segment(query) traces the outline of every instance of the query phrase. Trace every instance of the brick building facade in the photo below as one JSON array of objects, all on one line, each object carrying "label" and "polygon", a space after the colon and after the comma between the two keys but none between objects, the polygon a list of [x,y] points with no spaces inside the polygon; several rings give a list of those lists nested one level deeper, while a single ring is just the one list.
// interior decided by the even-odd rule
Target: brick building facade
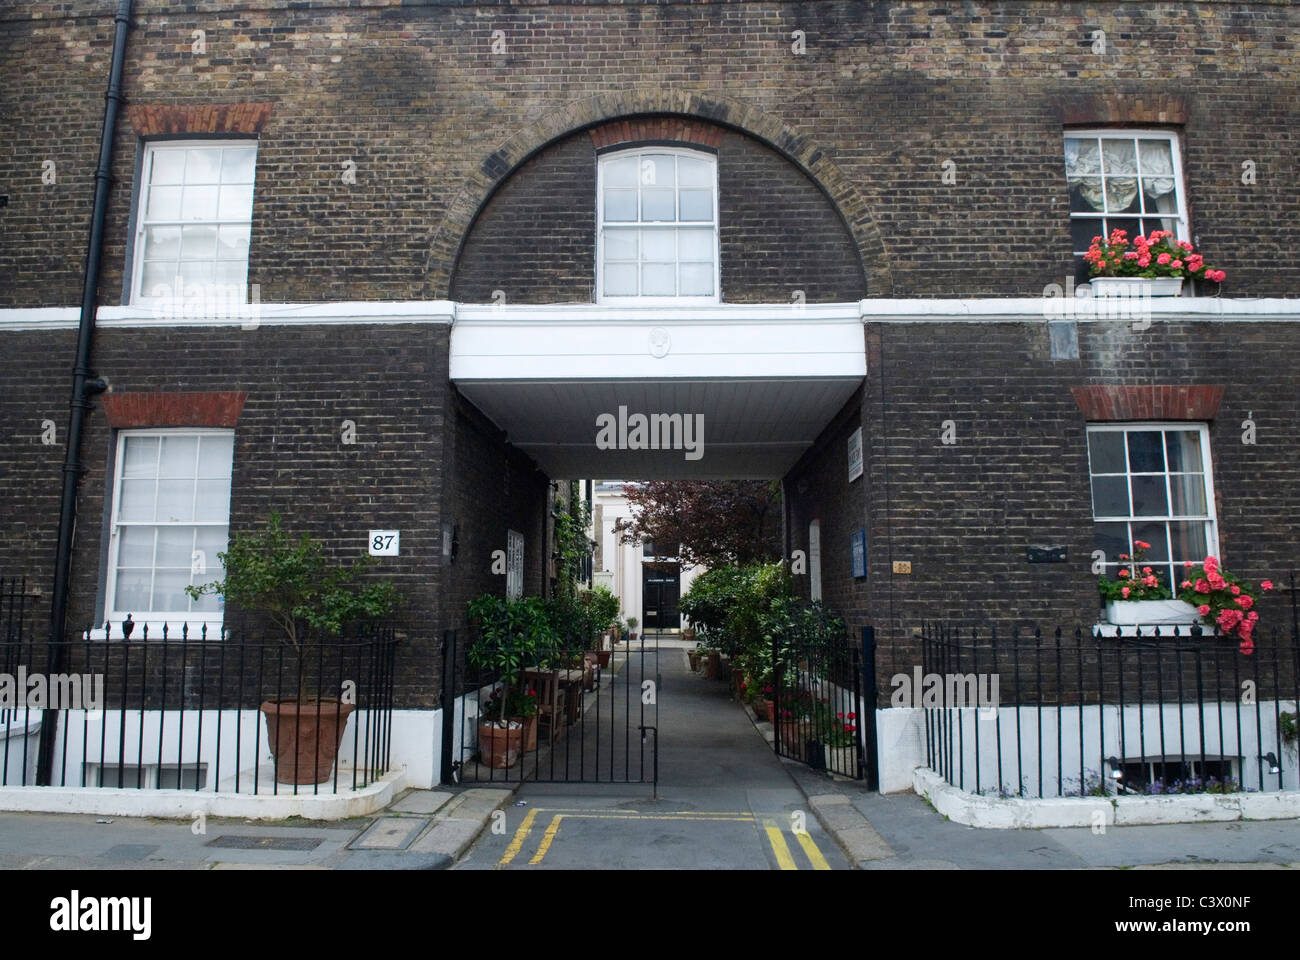
[{"label": "brick building facade", "polygon": [[[1300,560],[1297,311],[1300,187],[1293,131],[1300,118],[1299,13],[1283,2],[1109,3],[471,3],[410,0],[202,0],[184,5],[136,0],[123,75],[126,108],[117,126],[92,366],[112,386],[88,420],[70,603],[72,625],[103,621],[109,602],[115,464],[124,430],[208,428],[232,431],[229,529],[247,528],[275,509],[344,556],[361,553],[368,528],[401,529],[402,553],[384,564],[410,598],[398,706],[425,711],[436,705],[439,631],[462,626],[466,599],[504,586],[487,561],[512,530],[525,534],[525,591],[545,589],[550,482],[573,476],[695,475],[681,456],[604,461],[590,447],[590,412],[651,397],[698,407],[673,382],[744,381],[706,421],[723,452],[706,474],[784,477],[789,549],[806,549],[809,522],[820,522],[823,597],[852,624],[877,626],[880,684],[917,661],[911,632],[924,618],[1091,624],[1097,617],[1088,425],[1204,425],[1212,468],[1212,542],[1241,576],[1277,578]],[[37,0],[0,11],[0,74],[5,80],[0,266],[0,572],[51,580],[68,388],[113,20],[111,2]],[[1049,331],[1045,290],[1069,291],[1079,275],[1078,239],[1106,214],[1113,225],[1171,223],[1229,278],[1157,306],[1147,324],[1088,317]],[[611,165],[623,150],[676,158],[680,229],[669,261],[681,304],[647,295],[651,225],[642,222],[635,296],[611,296],[620,266],[598,184],[637,191],[645,212],[657,184],[619,187]],[[1063,152],[1068,138],[1169,144],[1142,216],[1081,207]],[[261,302],[255,322],[222,320],[184,306],[160,317],[146,281],[166,258],[245,271]],[[165,153],[222,148],[222,172],[173,200],[186,215],[210,202],[217,254],[167,253],[165,213]],[[114,426],[110,398],[163,394]],[[706,324],[735,334],[714,361],[698,341]],[[848,480],[845,444],[862,428],[864,475]],[[1164,387],[1210,388],[1215,402],[1152,398]],[[685,217],[689,190],[714,190],[712,216]],[[1029,545],[1065,546],[1064,563],[1027,563]],[[865,530],[866,576],[853,576],[848,541]],[[690,260],[687,230],[711,230],[712,252]],[[242,395],[237,415],[216,400],[168,401],[172,394]],[[862,349],[823,345],[819,322]],[[444,526],[457,534],[455,562],[443,552]],[[1120,410],[1119,387],[1149,390]],[[1273,624],[1289,617],[1277,599],[1263,610]]]}]

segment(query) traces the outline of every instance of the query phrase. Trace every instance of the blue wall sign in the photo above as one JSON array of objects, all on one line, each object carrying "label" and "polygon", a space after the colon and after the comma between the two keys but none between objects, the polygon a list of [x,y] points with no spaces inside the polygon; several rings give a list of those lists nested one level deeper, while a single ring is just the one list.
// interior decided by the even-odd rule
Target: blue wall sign
[{"label": "blue wall sign", "polygon": [[852,533],[851,538],[852,576],[856,578],[866,577],[867,569],[866,538],[864,529],[860,528]]}]

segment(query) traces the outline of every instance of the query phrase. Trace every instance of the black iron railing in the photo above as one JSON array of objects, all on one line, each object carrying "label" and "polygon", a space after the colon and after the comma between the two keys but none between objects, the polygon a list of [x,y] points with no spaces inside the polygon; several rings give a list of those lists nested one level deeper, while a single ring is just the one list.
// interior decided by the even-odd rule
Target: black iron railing
[{"label": "black iron railing", "polygon": [[1257,636],[1253,654],[1241,654],[1238,640],[1203,633],[1199,626],[1143,627],[1142,636],[1108,636],[1099,631],[964,629],[947,624],[926,623],[920,635],[921,663],[912,673],[893,676],[893,705],[923,708],[928,765],[951,784],[976,793],[1023,797],[1259,791],[1297,788],[1296,711],[1300,693],[1300,644],[1294,636]]},{"label": "black iron railing", "polygon": [[774,682],[771,696],[775,751],[781,756],[808,764],[812,768],[857,779],[874,779],[874,756],[867,756],[866,741],[868,734],[874,739],[874,695],[869,705],[863,698],[861,650],[844,634],[825,634],[811,638],[792,633],[773,637]]},{"label": "black iron railing", "polygon": [[[477,666],[460,650],[457,631],[443,633],[443,782],[567,782],[658,783],[658,644],[642,633],[637,641],[614,643],[607,637],[596,650],[577,640],[540,650],[536,644],[518,652],[497,651],[500,661],[515,664],[508,672]],[[501,700],[509,698],[509,708],[502,710]]]},{"label": "black iron railing", "polygon": [[0,672],[25,682],[21,701],[0,717],[0,786],[36,784],[28,753],[39,725],[55,717],[54,752],[47,780],[52,786],[153,788],[261,794],[336,792],[364,787],[388,772],[390,757],[396,639],[390,626],[368,626],[342,636],[300,635],[298,644],[205,625],[151,631],[142,624],[125,636],[121,623],[62,645],[66,674],[44,676],[50,645],[7,633],[0,641]]}]

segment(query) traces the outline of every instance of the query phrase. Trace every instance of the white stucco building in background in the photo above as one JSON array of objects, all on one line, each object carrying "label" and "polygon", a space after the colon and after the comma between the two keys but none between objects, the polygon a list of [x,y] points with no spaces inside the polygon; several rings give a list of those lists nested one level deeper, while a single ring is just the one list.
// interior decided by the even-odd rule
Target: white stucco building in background
[{"label": "white stucco building in background", "polygon": [[676,545],[623,544],[615,528],[618,521],[632,518],[632,510],[623,491],[625,480],[596,480],[592,492],[593,539],[596,543],[593,565],[593,585],[605,585],[621,600],[623,618],[634,615],[640,623],[639,630],[679,631],[683,624],[678,609],[678,599],[689,590],[690,583],[706,569],[701,566],[682,566],[676,558]]}]

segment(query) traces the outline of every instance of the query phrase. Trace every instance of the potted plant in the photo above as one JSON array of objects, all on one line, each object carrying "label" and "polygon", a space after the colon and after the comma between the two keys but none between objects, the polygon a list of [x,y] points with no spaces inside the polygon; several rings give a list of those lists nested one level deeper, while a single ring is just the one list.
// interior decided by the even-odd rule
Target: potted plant
[{"label": "potted plant", "polygon": [[626,621],[629,643],[635,643],[637,639],[637,628],[639,624],[638,618],[631,616],[626,619]]},{"label": "potted plant", "polygon": [[1128,565],[1118,568],[1116,579],[1112,580],[1103,574],[1098,581],[1099,592],[1106,605],[1106,615],[1109,623],[1119,625],[1191,624],[1196,622],[1197,615],[1194,607],[1183,601],[1173,599],[1169,588],[1160,581],[1160,574],[1143,561],[1151,544],[1136,539],[1134,555],[1120,554],[1119,559]]},{"label": "potted plant", "polygon": [[1145,237],[1139,235],[1130,243],[1124,230],[1114,229],[1108,237],[1095,236],[1084,258],[1089,267],[1090,285],[1093,296],[1178,296],[1185,277],[1220,283],[1226,278],[1226,272],[1209,267],[1190,242],[1176,240],[1170,231],[1157,230]]},{"label": "potted plant", "polygon": [[281,640],[295,652],[296,696],[261,702],[260,708],[267,722],[269,748],[275,761],[277,782],[291,784],[321,783],[329,779],[353,704],[334,698],[307,696],[304,671],[312,647],[325,635],[340,636],[351,623],[387,617],[403,599],[390,581],[357,583],[359,573],[377,561],[365,555],[349,567],[333,564],[326,558],[323,545],[305,533],[294,542],[283,529],[280,515],[272,512],[264,531],[235,534],[225,552],[217,555],[224,568],[223,580],[185,588],[193,599],[214,593],[243,611],[263,617],[280,630]]},{"label": "potted plant", "polygon": [[691,671],[696,671],[698,668],[700,657],[700,650],[698,646],[688,651],[688,659]]},{"label": "potted plant", "polygon": [[[519,699],[518,691],[531,690],[522,684],[522,671],[554,650],[557,638],[545,605],[538,597],[511,599],[485,593],[468,603],[468,617],[475,630],[475,638],[467,652],[467,661],[475,667],[498,674],[500,686],[479,719],[478,734],[479,754],[489,767],[508,768],[518,761],[524,747],[526,707]],[[531,699],[535,721],[536,696]]]},{"label": "potted plant", "polygon": [[1259,622],[1258,612],[1253,609],[1262,594],[1272,590],[1274,585],[1270,580],[1262,580],[1258,587],[1238,578],[1220,567],[1217,558],[1210,556],[1199,566],[1186,562],[1187,573],[1181,584],[1180,599],[1191,606],[1204,623],[1216,627],[1223,636],[1237,636],[1240,642],[1239,651],[1248,656],[1254,650],[1253,633]]}]

